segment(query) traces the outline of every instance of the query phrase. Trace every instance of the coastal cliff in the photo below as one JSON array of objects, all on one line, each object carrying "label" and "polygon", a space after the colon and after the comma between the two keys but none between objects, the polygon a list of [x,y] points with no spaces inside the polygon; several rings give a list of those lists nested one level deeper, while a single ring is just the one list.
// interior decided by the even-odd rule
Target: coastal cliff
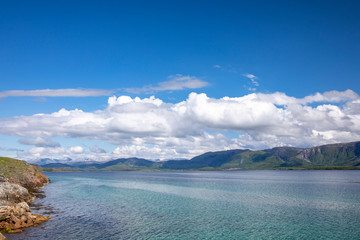
[{"label": "coastal cliff", "polygon": [[[36,189],[41,188],[46,184],[49,183],[49,179],[34,167],[22,161],[10,158],[0,157],[0,232],[7,232],[10,233],[23,231],[20,229],[27,227],[36,226],[41,223],[50,219],[51,218],[37,214],[32,214],[29,207],[28,203],[36,198],[33,193]],[[0,240],[6,238],[0,233]]]}]

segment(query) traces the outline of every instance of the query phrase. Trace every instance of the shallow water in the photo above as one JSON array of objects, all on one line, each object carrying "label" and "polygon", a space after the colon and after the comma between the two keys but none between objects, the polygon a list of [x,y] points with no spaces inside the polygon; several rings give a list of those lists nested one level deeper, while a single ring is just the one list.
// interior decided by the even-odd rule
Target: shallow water
[{"label": "shallow water", "polygon": [[360,171],[334,171],[247,171],[225,172],[62,172],[45,174],[53,181],[44,190],[47,198],[34,200],[34,204],[43,204],[42,209],[36,212],[42,213],[46,212],[52,219],[39,227],[25,229],[21,234],[7,235],[8,239],[214,239],[360,239]]}]

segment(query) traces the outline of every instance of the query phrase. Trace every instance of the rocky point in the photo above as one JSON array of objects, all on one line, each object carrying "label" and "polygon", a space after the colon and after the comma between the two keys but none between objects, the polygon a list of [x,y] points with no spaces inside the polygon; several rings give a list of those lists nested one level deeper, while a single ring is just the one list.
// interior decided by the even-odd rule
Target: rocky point
[{"label": "rocky point", "polygon": [[[32,192],[37,189],[42,187],[49,182],[48,178],[31,165],[19,160],[0,157],[0,232],[13,233],[23,231],[20,229],[27,227],[36,226],[50,219],[50,217],[31,213],[28,203],[36,198]],[[0,240],[7,238],[0,233]]]}]

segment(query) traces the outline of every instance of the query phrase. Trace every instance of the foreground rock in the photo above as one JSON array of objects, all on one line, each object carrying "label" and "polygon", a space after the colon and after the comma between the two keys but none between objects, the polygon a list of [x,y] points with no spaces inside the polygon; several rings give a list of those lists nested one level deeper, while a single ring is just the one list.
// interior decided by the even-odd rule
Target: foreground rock
[{"label": "foreground rock", "polygon": [[[0,232],[4,232],[10,233],[21,232],[21,229],[27,227],[36,226],[50,219],[49,217],[31,213],[28,203],[36,198],[32,193],[34,190],[42,187],[49,182],[48,178],[31,165],[19,160],[8,158],[0,158]],[[0,240],[7,239],[0,233],[0,234]]]},{"label": "foreground rock", "polygon": [[32,214],[28,205],[26,202],[20,202],[22,203],[0,206],[0,229],[7,229],[7,232],[11,233],[12,232],[18,232],[19,229],[28,227],[35,226],[50,219],[51,217],[44,216],[37,214]]}]

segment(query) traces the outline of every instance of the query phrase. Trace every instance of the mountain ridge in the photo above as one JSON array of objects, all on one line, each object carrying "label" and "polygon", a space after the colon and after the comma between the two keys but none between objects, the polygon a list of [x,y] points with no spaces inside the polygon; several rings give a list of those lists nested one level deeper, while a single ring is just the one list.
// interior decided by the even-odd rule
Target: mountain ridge
[{"label": "mountain ridge", "polygon": [[141,158],[121,158],[102,163],[82,164],[78,162],[76,166],[60,163],[56,163],[41,165],[44,168],[52,168],[66,170],[94,170],[107,171],[134,170],[245,170],[268,169],[319,169],[323,168],[328,169],[337,169],[341,168],[348,169],[360,169],[360,141],[356,142],[322,145],[309,148],[282,147],[260,150],[237,149],[204,153],[189,160],[172,160],[157,162]]}]

